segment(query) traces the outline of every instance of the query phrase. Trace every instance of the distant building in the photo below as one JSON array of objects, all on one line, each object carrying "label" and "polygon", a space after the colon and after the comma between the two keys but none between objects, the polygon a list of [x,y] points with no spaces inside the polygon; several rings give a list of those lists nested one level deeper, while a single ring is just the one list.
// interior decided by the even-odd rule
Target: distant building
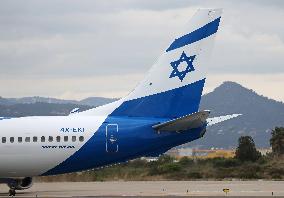
[{"label": "distant building", "polygon": [[205,158],[209,158],[222,157],[227,158],[234,157],[235,153],[235,150],[214,149],[202,149],[184,148],[180,148],[176,149],[173,149],[167,152],[168,155],[178,158],[185,157],[190,157]]},{"label": "distant building", "polygon": [[[198,149],[186,147],[187,148],[176,148],[172,149],[165,154],[178,158],[184,157],[199,158],[214,158],[218,157],[223,158],[231,158],[235,156],[235,149],[221,149],[217,148],[205,149]],[[262,155],[265,155],[273,151],[272,150],[271,148],[262,148],[257,150],[260,151]]]}]

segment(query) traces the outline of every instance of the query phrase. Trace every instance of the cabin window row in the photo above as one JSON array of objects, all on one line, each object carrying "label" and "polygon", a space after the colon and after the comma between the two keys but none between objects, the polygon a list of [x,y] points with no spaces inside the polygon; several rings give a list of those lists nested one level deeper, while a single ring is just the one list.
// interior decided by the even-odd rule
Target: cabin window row
[{"label": "cabin window row", "polygon": [[47,137],[43,136],[39,137],[35,136],[33,137],[20,137],[14,138],[16,137],[12,137],[6,138],[8,137],[2,137],[2,143],[6,143],[8,140],[11,143],[13,143],[17,141],[18,143],[27,142],[62,142],[60,141],[68,142],[70,137],[72,142],[74,142],[78,141],[83,142],[84,140],[84,136],[78,136],[80,137],[74,136],[55,136],[57,137],[49,136]]}]

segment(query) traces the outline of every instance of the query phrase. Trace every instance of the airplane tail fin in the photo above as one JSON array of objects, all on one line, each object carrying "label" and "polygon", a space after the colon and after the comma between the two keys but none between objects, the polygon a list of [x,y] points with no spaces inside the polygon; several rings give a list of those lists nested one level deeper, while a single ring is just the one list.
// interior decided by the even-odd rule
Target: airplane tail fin
[{"label": "airplane tail fin", "polygon": [[122,99],[122,104],[111,114],[122,116],[160,117],[175,118],[190,114],[198,111],[200,101],[205,81],[206,62],[211,50],[214,38],[218,29],[221,17],[222,9],[200,9],[192,18],[185,28],[182,34],[178,35],[169,46],[162,54],[150,70],[148,74],[142,82],[126,97]]}]

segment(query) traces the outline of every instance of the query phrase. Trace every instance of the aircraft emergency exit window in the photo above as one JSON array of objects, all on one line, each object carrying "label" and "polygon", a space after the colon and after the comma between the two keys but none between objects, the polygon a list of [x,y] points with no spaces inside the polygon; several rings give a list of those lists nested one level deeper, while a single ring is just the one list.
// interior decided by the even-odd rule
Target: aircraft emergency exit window
[{"label": "aircraft emergency exit window", "polygon": [[2,143],[6,143],[6,137],[2,137]]},{"label": "aircraft emergency exit window", "polygon": [[80,142],[83,142],[84,140],[84,136],[80,136],[79,139]]},{"label": "aircraft emergency exit window", "polygon": [[53,136],[49,136],[48,141],[51,142],[53,141]]},{"label": "aircraft emergency exit window", "polygon": [[64,142],[67,142],[68,140],[68,136],[64,136]]},{"label": "aircraft emergency exit window", "polygon": [[75,142],[76,140],[76,136],[72,136],[72,142]]},{"label": "aircraft emergency exit window", "polygon": [[18,142],[21,143],[22,143],[22,137],[18,137]]},{"label": "aircraft emergency exit window", "polygon": [[41,142],[45,142],[45,136],[42,136],[41,138]]},{"label": "aircraft emergency exit window", "polygon": [[30,142],[30,137],[26,137],[25,140],[25,142]]},{"label": "aircraft emergency exit window", "polygon": [[14,143],[14,137],[10,137],[10,143]]},{"label": "aircraft emergency exit window", "polygon": [[57,136],[56,139],[57,142],[60,142],[61,137],[59,136]]},{"label": "aircraft emergency exit window", "polygon": [[38,139],[35,135],[33,138],[33,142],[37,142],[37,138]]}]

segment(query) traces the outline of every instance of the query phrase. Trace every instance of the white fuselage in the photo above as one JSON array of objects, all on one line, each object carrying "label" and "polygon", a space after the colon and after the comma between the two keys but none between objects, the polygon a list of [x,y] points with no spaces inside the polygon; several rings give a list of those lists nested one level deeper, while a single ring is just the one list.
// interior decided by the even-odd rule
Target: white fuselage
[{"label": "white fuselage", "polygon": [[[64,116],[48,117],[44,117],[26,117],[1,120],[0,127],[1,136],[0,134],[0,177],[20,177],[40,175],[55,166],[59,164],[70,156],[80,148],[97,130],[105,118],[102,116]],[[48,147],[52,147],[55,149],[48,149]],[[22,142],[18,139],[22,137]],[[43,136],[45,140],[43,142]]]}]

